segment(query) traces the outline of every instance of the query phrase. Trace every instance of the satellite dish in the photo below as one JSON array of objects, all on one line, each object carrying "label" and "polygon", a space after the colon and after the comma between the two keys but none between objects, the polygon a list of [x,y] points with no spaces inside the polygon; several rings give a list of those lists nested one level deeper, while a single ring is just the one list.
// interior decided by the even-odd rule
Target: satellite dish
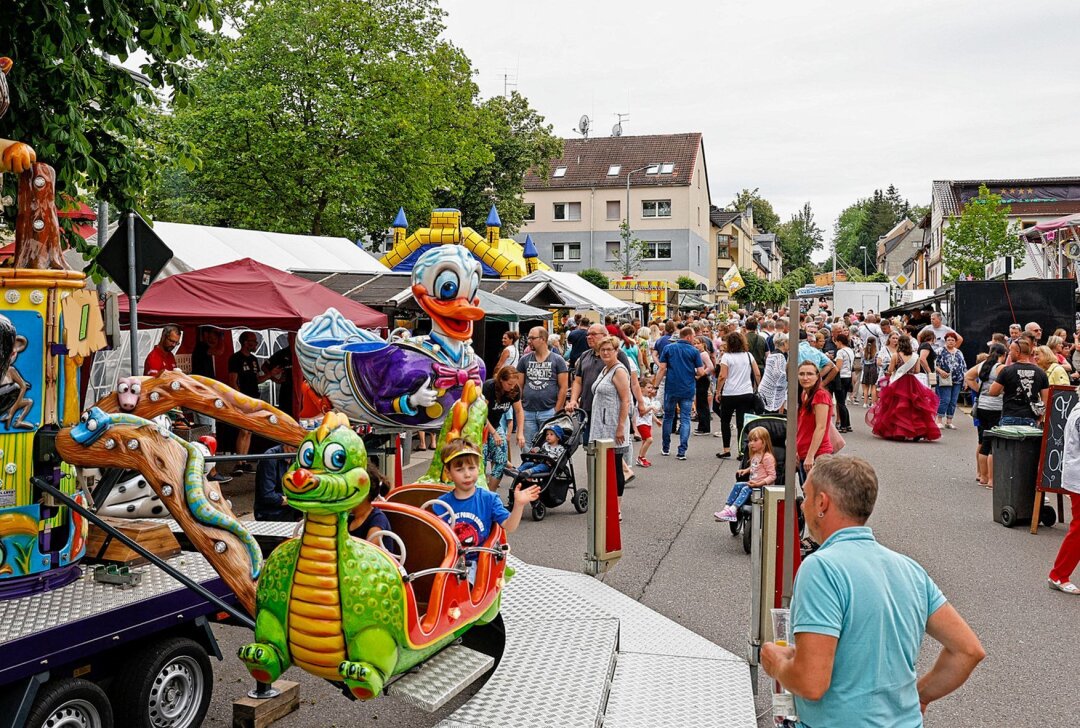
[{"label": "satellite dish", "polygon": [[617,122],[612,128],[611,132],[613,137],[621,137],[623,131],[621,123]]},{"label": "satellite dish", "polygon": [[588,135],[590,124],[590,118],[586,115],[582,115],[579,120],[577,131],[584,136]]}]

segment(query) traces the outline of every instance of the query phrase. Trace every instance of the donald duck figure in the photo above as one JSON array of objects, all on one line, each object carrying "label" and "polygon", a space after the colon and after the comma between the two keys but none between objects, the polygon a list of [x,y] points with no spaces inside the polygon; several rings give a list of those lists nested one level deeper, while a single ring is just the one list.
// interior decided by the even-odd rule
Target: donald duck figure
[{"label": "donald duck figure", "polygon": [[412,271],[412,294],[433,323],[429,335],[385,342],[374,333],[357,328],[333,308],[301,327],[296,340],[296,353],[308,383],[316,393],[326,398],[334,409],[346,413],[353,421],[365,421],[379,426],[416,429],[438,429],[468,380],[482,386],[486,369],[471,347],[474,322],[484,318],[477,296],[481,275],[481,265],[462,245],[446,244],[431,248],[418,259]]}]

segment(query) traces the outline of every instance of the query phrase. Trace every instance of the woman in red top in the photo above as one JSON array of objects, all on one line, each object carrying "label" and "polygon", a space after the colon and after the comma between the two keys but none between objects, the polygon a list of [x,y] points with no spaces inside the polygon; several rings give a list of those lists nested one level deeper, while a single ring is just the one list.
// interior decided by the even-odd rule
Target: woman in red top
[{"label": "woman in red top", "polygon": [[829,436],[829,424],[832,420],[832,398],[829,392],[822,387],[820,375],[816,364],[805,360],[799,365],[798,374],[800,393],[800,403],[797,422],[797,455],[800,463],[806,472],[813,467],[814,459],[819,455],[832,453],[832,446]]}]

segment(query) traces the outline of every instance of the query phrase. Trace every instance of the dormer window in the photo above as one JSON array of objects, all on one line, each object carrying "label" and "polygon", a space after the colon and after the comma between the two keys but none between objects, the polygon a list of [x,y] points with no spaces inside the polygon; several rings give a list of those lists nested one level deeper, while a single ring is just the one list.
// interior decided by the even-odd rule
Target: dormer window
[{"label": "dormer window", "polygon": [[619,174],[621,170],[621,165],[610,165],[606,176],[615,176]]},{"label": "dormer window", "polygon": [[553,177],[556,178],[560,178],[565,176],[567,170],[567,166],[559,166],[554,170]]},{"label": "dormer window", "polygon": [[645,173],[648,175],[655,175],[659,173],[660,168],[660,164],[651,164],[646,168]]}]

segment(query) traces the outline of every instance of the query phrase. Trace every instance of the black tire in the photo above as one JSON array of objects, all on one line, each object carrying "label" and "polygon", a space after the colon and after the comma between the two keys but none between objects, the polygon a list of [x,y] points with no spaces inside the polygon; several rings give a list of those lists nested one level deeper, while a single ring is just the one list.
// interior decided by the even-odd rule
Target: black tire
[{"label": "black tire", "polygon": [[751,554],[752,548],[752,533],[751,524],[749,520],[743,525],[742,540],[742,545],[746,554]]},{"label": "black tire", "polygon": [[732,536],[738,536],[741,532],[743,528],[743,523],[741,518],[737,517],[736,520],[730,521],[728,522],[730,533],[731,531]]},{"label": "black tire", "polygon": [[576,491],[573,497],[573,506],[577,512],[583,514],[588,511],[589,501],[589,495],[586,489],[583,488]]},{"label": "black tire", "polygon": [[66,678],[47,683],[38,693],[25,724],[28,728],[42,728],[54,725],[64,725],[83,726],[87,728],[113,728],[114,724],[113,712],[107,695],[97,684],[77,678]]},{"label": "black tire", "polygon": [[532,519],[538,522],[543,520],[546,515],[547,508],[540,500],[533,502],[531,510]]},{"label": "black tire", "polygon": [[1046,527],[1053,527],[1057,522],[1057,514],[1053,507],[1049,505],[1042,505],[1040,510],[1039,519],[1040,524]]},{"label": "black tire", "polygon": [[118,673],[113,684],[113,703],[116,707],[118,724],[127,728],[194,728],[202,724],[212,697],[213,675],[210,660],[204,647],[193,640],[183,637],[172,637],[148,646]]},{"label": "black tire", "polygon": [[1008,528],[1010,528],[1017,524],[1017,515],[1015,509],[1010,506],[1006,506],[1001,509],[1000,517],[1002,525]]}]

